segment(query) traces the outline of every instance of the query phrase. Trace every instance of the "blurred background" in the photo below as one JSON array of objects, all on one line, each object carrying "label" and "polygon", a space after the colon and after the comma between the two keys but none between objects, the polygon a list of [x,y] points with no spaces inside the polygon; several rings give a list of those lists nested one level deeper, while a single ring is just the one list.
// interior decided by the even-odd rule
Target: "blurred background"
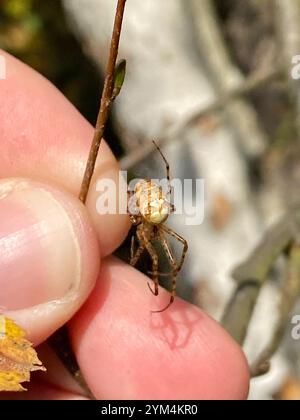
[{"label": "blurred background", "polygon": [[[296,0],[151,0],[127,0],[119,57],[127,59],[127,72],[125,84],[114,106],[105,137],[125,170],[142,177],[164,176],[164,165],[149,145],[153,138],[158,139],[169,162],[172,176],[181,179],[205,179],[205,219],[201,225],[187,226],[180,215],[172,216],[171,226],[189,241],[189,254],[178,282],[179,294],[200,306],[217,319],[222,321],[244,347],[250,363],[254,366],[266,349],[265,359],[271,358],[271,369],[264,375],[252,380],[250,399],[300,399],[300,340],[293,333],[295,315],[300,315],[300,275],[291,281],[289,275],[291,248],[282,247],[269,259],[268,249],[285,233],[284,227],[292,218],[291,207],[299,209],[300,163],[300,65],[300,3]],[[34,0],[0,0],[0,47],[30,65],[55,84],[94,126],[97,114],[115,9],[116,0],[56,0],[49,2]],[[270,263],[266,272],[258,281],[251,277],[261,262],[254,258],[233,276],[233,270],[248,259],[255,249]],[[239,312],[230,312],[240,297],[241,285],[235,296],[236,284],[242,277],[242,281],[253,279],[258,292],[250,298],[247,288],[243,289]],[[242,319],[248,326],[243,337],[236,333],[236,319]],[[117,252],[127,259],[129,240]],[[273,233],[267,244],[264,238],[267,230]],[[280,229],[274,228],[280,220]]]}]

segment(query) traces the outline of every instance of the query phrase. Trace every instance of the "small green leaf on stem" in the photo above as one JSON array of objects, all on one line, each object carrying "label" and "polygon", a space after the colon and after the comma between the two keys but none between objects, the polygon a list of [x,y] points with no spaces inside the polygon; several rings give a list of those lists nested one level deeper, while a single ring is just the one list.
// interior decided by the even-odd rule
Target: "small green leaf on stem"
[{"label": "small green leaf on stem", "polygon": [[117,64],[115,68],[114,74],[113,89],[111,100],[115,100],[115,99],[119,94],[123,85],[125,79],[126,69],[126,61],[125,59],[121,59]]}]

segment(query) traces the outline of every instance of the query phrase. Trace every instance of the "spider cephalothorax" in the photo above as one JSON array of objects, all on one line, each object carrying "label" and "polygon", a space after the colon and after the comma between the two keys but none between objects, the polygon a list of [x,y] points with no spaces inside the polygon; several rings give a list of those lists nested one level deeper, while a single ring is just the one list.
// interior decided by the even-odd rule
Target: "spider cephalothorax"
[{"label": "spider cephalothorax", "polygon": [[[158,146],[154,143],[157,149],[163,158],[166,165],[168,188],[167,194],[164,192],[161,186],[150,180],[142,180],[137,183],[133,191],[129,191],[129,205],[128,205],[131,222],[135,225],[137,225],[136,234],[139,244],[138,249],[134,251],[134,237],[132,238],[131,255],[130,265],[135,266],[144,251],[148,252],[152,260],[152,269],[151,273],[154,284],[154,292],[148,283],[151,292],[155,295],[158,295],[159,275],[166,275],[166,273],[159,273],[158,268],[158,255],[153,245],[153,240],[159,240],[166,254],[172,269],[169,274],[172,279],[172,285],[170,302],[163,310],[153,312],[161,312],[168,308],[173,302],[176,294],[176,278],[179,271],[181,270],[188,247],[186,240],[184,239],[164,224],[170,213],[174,211],[174,206],[169,202],[171,191],[169,169],[168,163]],[[183,244],[183,250],[181,258],[178,264],[175,258],[166,237],[167,234],[173,237]]]}]

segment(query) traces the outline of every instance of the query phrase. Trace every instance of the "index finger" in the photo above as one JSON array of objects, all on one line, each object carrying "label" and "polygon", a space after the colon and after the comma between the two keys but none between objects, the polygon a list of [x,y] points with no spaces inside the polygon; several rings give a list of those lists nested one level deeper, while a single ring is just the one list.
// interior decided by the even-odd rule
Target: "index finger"
[{"label": "index finger", "polygon": [[[0,105],[1,137],[1,154],[0,177],[25,177],[52,183],[64,188],[78,196],[93,134],[93,128],[55,87],[38,73],[5,52],[1,51],[6,60],[6,80],[0,80],[0,94],[2,99]],[[97,201],[99,193],[96,188],[97,180],[107,178],[114,182],[117,192],[120,180],[118,163],[104,140],[101,145],[95,171],[90,188],[87,203],[88,210],[94,225],[97,231],[100,244],[101,254],[104,256],[110,253],[122,242],[128,231],[129,223],[127,214],[111,214],[99,215],[97,208]]]}]

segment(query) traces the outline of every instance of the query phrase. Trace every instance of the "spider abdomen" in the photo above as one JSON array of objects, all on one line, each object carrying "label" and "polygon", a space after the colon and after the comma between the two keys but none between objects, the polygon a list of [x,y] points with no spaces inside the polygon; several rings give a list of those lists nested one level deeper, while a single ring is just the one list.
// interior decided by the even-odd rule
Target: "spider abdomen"
[{"label": "spider abdomen", "polygon": [[169,214],[170,206],[165,194],[160,186],[154,182],[150,180],[142,180],[137,184],[135,188],[135,192],[137,203],[138,208],[141,215],[146,222],[154,224],[160,224],[164,222],[167,218]]}]

